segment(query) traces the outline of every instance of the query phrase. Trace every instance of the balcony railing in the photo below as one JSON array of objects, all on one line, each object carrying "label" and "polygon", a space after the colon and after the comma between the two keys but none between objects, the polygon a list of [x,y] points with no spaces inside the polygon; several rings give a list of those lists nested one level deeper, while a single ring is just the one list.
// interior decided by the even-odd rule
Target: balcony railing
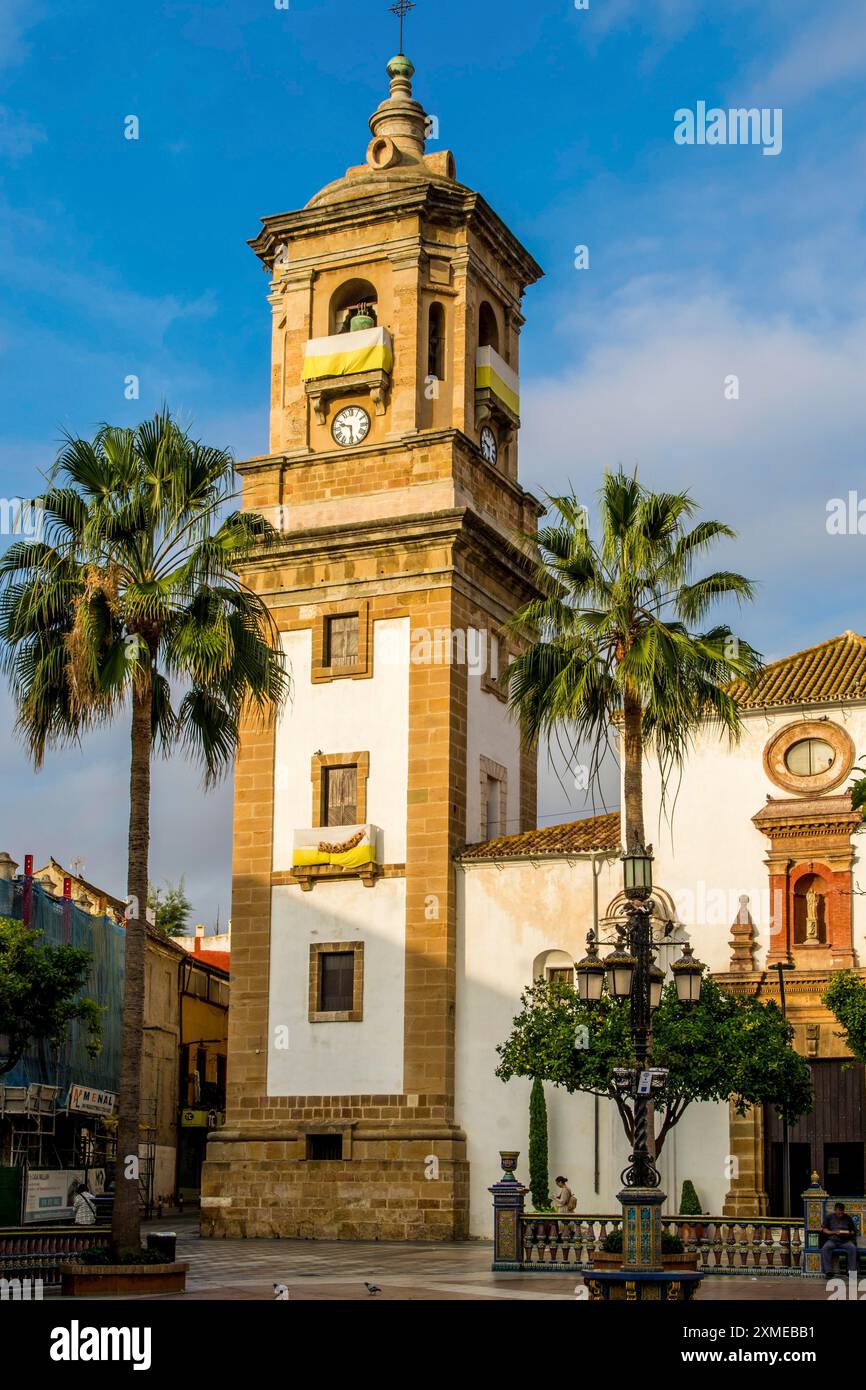
[{"label": "balcony railing", "polygon": [[292,872],[305,890],[311,888],[316,879],[352,876],[361,877],[367,886],[371,886],[377,872],[377,826],[369,824],[295,829],[293,837]]},{"label": "balcony railing", "polygon": [[[687,1254],[697,1255],[697,1269],[705,1275],[796,1276],[802,1273],[803,1221],[759,1218],[738,1220],[717,1216],[690,1217],[665,1216],[662,1225],[663,1232],[681,1237]],[[605,1236],[622,1227],[621,1215],[573,1215],[566,1217],[549,1217],[542,1214],[521,1214],[520,1219],[521,1268],[590,1269],[595,1253],[601,1250]]]}]

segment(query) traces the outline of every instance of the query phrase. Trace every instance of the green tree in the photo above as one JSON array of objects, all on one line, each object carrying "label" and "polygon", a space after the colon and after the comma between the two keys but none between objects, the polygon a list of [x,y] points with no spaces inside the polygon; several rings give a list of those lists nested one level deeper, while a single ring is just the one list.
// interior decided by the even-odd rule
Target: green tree
[{"label": "green tree", "polygon": [[42,935],[14,919],[0,918],[0,1043],[0,1077],[12,1070],[33,1044],[43,1040],[56,1048],[65,1040],[68,1026],[73,1021],[80,1022],[88,1032],[87,1050],[92,1058],[99,1054],[102,1038],[102,1011],[95,1001],[81,994],[88,975],[92,957],[84,948],[44,943]]},{"label": "green tree", "polygon": [[231,454],[195,441],[165,411],[131,430],[103,425],[92,441],[68,436],[37,505],[44,519],[44,539],[17,541],[0,558],[0,642],[18,709],[18,726],[38,767],[48,748],[79,741],[87,731],[124,713],[130,726],[130,789],[124,1001],[118,1125],[118,1176],[112,1236],[116,1252],[141,1246],[137,1168],[139,1145],[141,1043],[144,1017],[145,913],[148,891],[151,762],[154,752],[188,754],[203,766],[206,787],[231,767],[242,720],[256,716],[265,721],[288,693],[289,681],[275,626],[263,601],[241,582],[237,568],[257,550],[278,540],[273,528],[259,515],[229,510],[235,495]]},{"label": "green tree", "polygon": [[595,782],[612,729],[621,718],[626,843],[643,842],[642,759],[645,746],[656,752],[665,789],[672,769],[680,765],[694,732],[705,722],[716,723],[734,740],[740,735],[740,719],[736,700],[726,684],[737,677],[750,682],[760,667],[760,655],[722,623],[697,631],[717,601],[731,596],[740,602],[753,597],[753,584],[738,574],[723,570],[693,579],[694,564],[718,539],[734,537],[734,531],[719,521],[706,520],[686,528],[696,506],[688,493],[652,493],[621,470],[605,473],[599,496],[600,535],[593,540],[585,511],[574,495],[549,498],[553,516],[532,540],[537,548],[536,586],[541,594],[516,613],[511,625],[526,645],[507,671],[509,702],[519,715],[525,739],[531,746],[547,735],[567,736],[571,756],[579,745],[590,745],[590,777]]},{"label": "green tree", "polygon": [[529,1183],[533,1204],[536,1210],[545,1210],[550,1208],[547,1112],[543,1084],[540,1078],[534,1077],[531,1089],[529,1109],[529,1142],[528,1151],[529,1173]]},{"label": "green tree", "polygon": [[821,1000],[834,1015],[844,1030],[841,1034],[855,1059],[862,1064],[866,1064],[866,983],[851,970],[840,970],[835,972]]},{"label": "green tree", "polygon": [[148,906],[154,914],[154,922],[157,930],[170,937],[174,937],[187,934],[187,927],[191,913],[192,905],[185,891],[185,881],[183,876],[176,886],[167,881],[164,891],[151,883],[148,895]]},{"label": "green tree", "polygon": [[[653,1020],[653,1064],[669,1071],[663,1088],[653,1094],[656,1121],[655,1152],[660,1153],[666,1137],[693,1101],[732,1101],[741,1115],[750,1105],[774,1104],[792,1122],[811,1108],[812,1094],[809,1066],[792,1047],[793,1028],[773,1002],[764,1004],[753,997],[728,995],[710,978],[704,978],[699,1002],[687,1006],[679,1003],[673,983],[667,985]],[[584,1092],[609,1098],[617,1106],[629,1144],[634,1140],[632,1097],[620,1087],[617,1069],[633,1065],[629,1027],[630,1004],[616,1002],[605,992],[597,1006],[584,1005],[575,989],[565,982],[540,980],[525,990],[509,1038],[497,1048],[501,1059],[496,1074],[505,1082],[513,1075],[538,1077],[570,1092]]]}]

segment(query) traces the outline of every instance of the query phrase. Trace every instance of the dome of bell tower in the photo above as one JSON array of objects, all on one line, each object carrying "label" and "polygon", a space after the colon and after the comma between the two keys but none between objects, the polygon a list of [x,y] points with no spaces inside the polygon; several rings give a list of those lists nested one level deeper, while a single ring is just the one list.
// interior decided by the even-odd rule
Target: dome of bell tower
[{"label": "dome of bell tower", "polygon": [[393,188],[412,182],[444,181],[453,184],[455,180],[455,161],[450,151],[426,152],[426,140],[431,122],[422,105],[413,95],[412,84],[415,68],[410,59],[401,52],[387,63],[386,71],[390,80],[390,92],[368,119],[372,138],[367,147],[365,164],[351,167],[342,178],[327,185],[310,200],[307,206],[314,207]]}]

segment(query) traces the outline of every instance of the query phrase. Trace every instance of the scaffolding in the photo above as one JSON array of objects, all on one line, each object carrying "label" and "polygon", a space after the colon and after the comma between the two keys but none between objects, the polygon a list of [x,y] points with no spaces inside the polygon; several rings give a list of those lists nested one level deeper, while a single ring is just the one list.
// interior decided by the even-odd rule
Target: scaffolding
[{"label": "scaffolding", "polygon": [[56,1103],[60,1088],[38,1083],[31,1083],[25,1086],[6,1085],[0,1086],[0,1119],[7,1121],[9,1130],[11,1167],[47,1167],[46,1153],[50,1153],[55,1164],[60,1165],[55,1143],[56,1129]]},{"label": "scaffolding", "polygon": [[157,1102],[155,1098],[147,1108],[150,1112],[147,1118],[142,1119],[139,1128],[139,1194],[140,1206],[146,1219],[150,1218],[156,1206],[155,1191],[157,1132]]}]

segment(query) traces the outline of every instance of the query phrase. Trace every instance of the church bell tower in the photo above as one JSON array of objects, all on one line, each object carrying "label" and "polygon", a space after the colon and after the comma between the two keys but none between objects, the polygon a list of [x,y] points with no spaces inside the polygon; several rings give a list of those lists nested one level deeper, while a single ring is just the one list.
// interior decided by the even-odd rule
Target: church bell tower
[{"label": "church bell tower", "polygon": [[535,826],[535,758],[523,750],[498,676],[514,647],[505,622],[535,592],[520,535],[534,530],[541,507],[518,483],[519,346],[522,295],[542,270],[480,195],[458,182],[452,153],[425,149],[431,123],[412,92],[413,64],[401,53],[387,65],[391,92],[372,115],[365,161],[322,189],[302,209],[266,218],[252,247],[269,274],[272,321],[269,454],[242,463],[245,509],[264,513],[280,530],[280,544],[249,564],[243,578],[266,600],[281,633],[294,694],[271,728],[246,727],[235,774],[231,1003],[226,1124],[210,1138],[201,1194],[203,1235],[441,1240],[467,1235],[468,1165],[455,1099],[455,999],[461,973],[458,892],[453,856],[462,845]]}]

